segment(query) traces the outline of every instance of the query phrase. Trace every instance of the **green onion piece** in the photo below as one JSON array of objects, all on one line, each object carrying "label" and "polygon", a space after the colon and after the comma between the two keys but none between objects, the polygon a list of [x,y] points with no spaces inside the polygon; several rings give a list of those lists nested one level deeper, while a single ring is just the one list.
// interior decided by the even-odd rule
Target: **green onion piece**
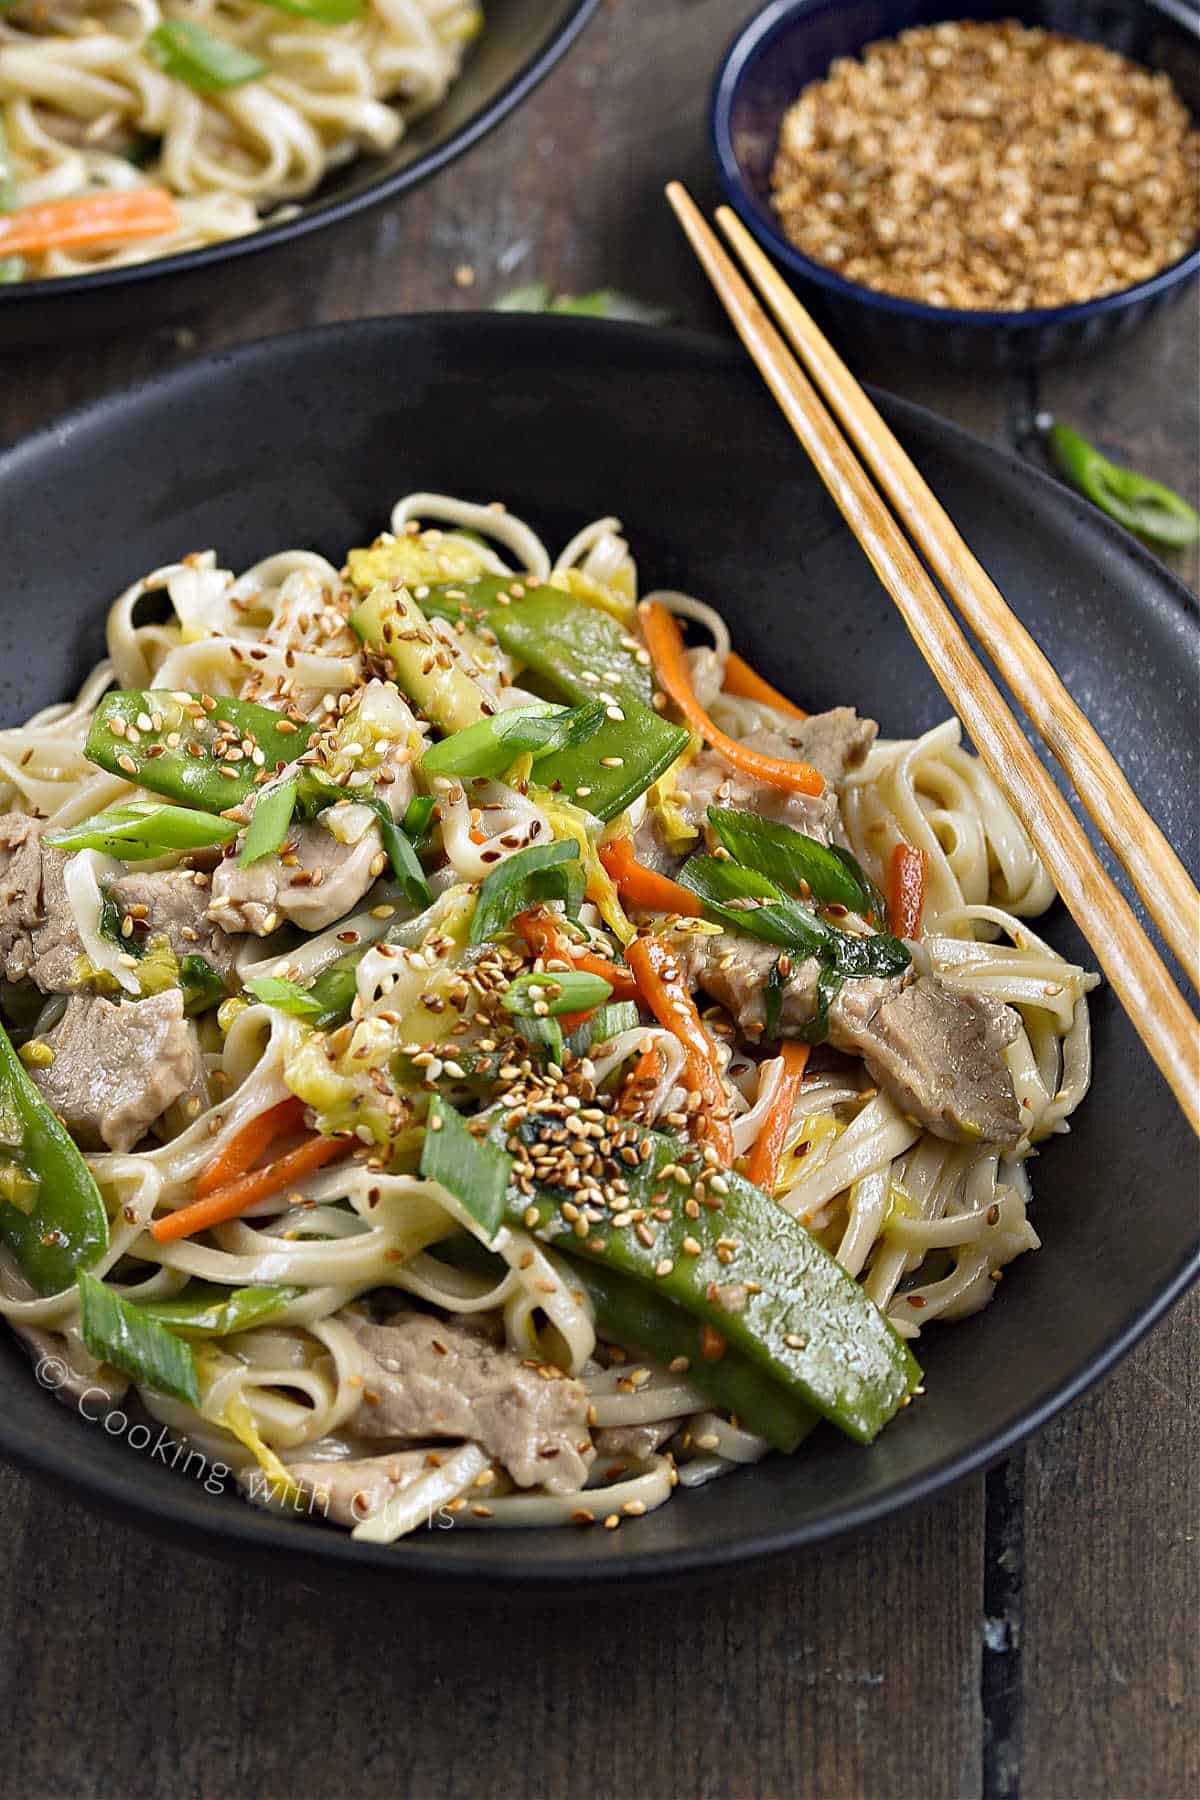
[{"label": "green onion piece", "polygon": [[136,1305],[122,1298],[94,1277],[81,1270],[77,1278],[81,1304],[81,1332],[89,1353],[154,1389],[198,1408],[201,1396],[191,1347]]},{"label": "green onion piece", "polygon": [[608,1001],[613,991],[610,983],[601,976],[585,971],[570,971],[539,973],[532,971],[516,978],[502,996],[502,1004],[513,1013],[533,1013],[537,1002],[546,1004],[546,1016],[553,1017],[576,1012],[590,1011]]},{"label": "green onion piece", "polygon": [[439,1093],[431,1097],[420,1162],[421,1177],[439,1183],[463,1205],[488,1242],[493,1241],[503,1221],[511,1171],[511,1158],[500,1147],[473,1137],[461,1115]]},{"label": "green onion piece", "polygon": [[282,11],[323,24],[334,25],[349,23],[361,16],[364,9],[364,0],[261,0],[261,2]]},{"label": "green onion piece", "polygon": [[485,877],[479,889],[469,940],[474,945],[502,936],[514,914],[551,899],[562,900],[569,915],[575,916],[582,901],[584,879],[577,841],[561,840],[549,844],[530,846],[509,856]]},{"label": "green onion piece", "polygon": [[774,1041],[778,1036],[782,1006],[786,985],[780,969],[782,955],[776,958],[769,972],[764,988],[764,1038],[768,1041]]},{"label": "green onion piece", "polygon": [[565,1054],[565,1039],[558,1019],[550,1017],[538,1017],[531,1012],[515,1015],[513,1022],[514,1028],[533,1052],[544,1051],[548,1060],[561,1068]]},{"label": "green onion piece", "polygon": [[734,861],[767,877],[794,895],[804,882],[815,901],[844,906],[849,911],[882,919],[887,914],[882,897],[851,853],[837,846],[827,845],[790,827],[739,809],[710,805],[707,820]]},{"label": "green onion piece", "polygon": [[154,801],[134,801],[114,806],[75,824],[45,835],[44,842],[51,847],[70,852],[93,848],[128,862],[226,843],[237,834],[238,826],[231,821],[205,812]]},{"label": "green onion piece", "polygon": [[1165,549],[1180,549],[1200,539],[1200,514],[1183,497],[1165,485],[1133,469],[1112,462],[1078,432],[1064,423],[1057,423],[1049,430],[1048,443],[1058,466],[1070,482],[1105,513],[1131,531]]},{"label": "green onion piece", "polygon": [[189,1337],[215,1337],[245,1330],[275,1314],[305,1291],[300,1287],[263,1285],[231,1289],[218,1284],[192,1280],[174,1300],[142,1303],[135,1309],[147,1318]]},{"label": "green onion piece", "polygon": [[594,1046],[605,1043],[625,1030],[636,1028],[640,1023],[637,1005],[632,1000],[604,1006],[570,1033],[565,1040],[565,1048],[578,1058],[587,1055]]},{"label": "green onion piece", "polygon": [[262,1003],[273,1006],[291,1016],[313,1020],[323,1011],[321,1000],[289,979],[270,976],[263,976],[249,979],[245,983],[245,990]]},{"label": "green onion piece", "polygon": [[146,37],[143,48],[168,75],[202,92],[226,90],[257,79],[265,73],[267,65],[235,45],[214,36],[197,24],[184,19],[170,19],[160,23]]},{"label": "green onion piece", "polygon": [[605,724],[606,710],[602,701],[569,709],[549,704],[538,704],[498,713],[465,728],[425,750],[420,766],[427,776],[452,776],[464,779],[499,777],[524,753],[532,753],[534,759],[586,741]]},{"label": "green onion piece", "polygon": [[239,866],[246,867],[278,851],[286,839],[296,803],[299,781],[298,776],[292,776],[272,788],[261,791],[257,799],[238,860]]},{"label": "green onion piece", "polygon": [[402,829],[415,848],[420,848],[429,830],[436,803],[431,796],[422,794],[415,796],[409,803],[401,824]]},{"label": "green onion piece", "polygon": [[183,957],[180,966],[180,983],[184,998],[185,1012],[190,1015],[202,1013],[220,1004],[227,994],[225,982],[205,957],[196,953],[189,953]]},{"label": "green onion piece", "polygon": [[432,904],[433,897],[424,872],[414,849],[403,829],[396,823],[386,802],[380,797],[361,798],[360,803],[369,806],[377,816],[383,846],[395,875],[409,901],[422,910]]}]

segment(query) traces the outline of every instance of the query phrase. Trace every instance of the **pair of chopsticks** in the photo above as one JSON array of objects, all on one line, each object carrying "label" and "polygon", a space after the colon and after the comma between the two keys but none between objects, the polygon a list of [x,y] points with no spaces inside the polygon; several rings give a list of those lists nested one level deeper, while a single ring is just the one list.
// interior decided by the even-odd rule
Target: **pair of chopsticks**
[{"label": "pair of chopsticks", "polygon": [[[682,185],[672,181],[666,195],[725,309],[785,416],[898,609],[914,641],[988,767],[1029,832],[1038,854],[1190,1124],[1200,1136],[1200,1027],[1133,912],[1108,876],[1073,812],[1032,749],[912,546],[916,545],[1072,782],[1083,804],[1123,865],[1191,982],[1200,991],[1200,895],[1161,831],[1140,804],[1115,760],[1036,644],[1008,606],[866,394],[736,215],[722,206],[715,217],[808,371],[809,381],[756,297]],[[847,439],[852,440],[879,484],[874,484]]]}]

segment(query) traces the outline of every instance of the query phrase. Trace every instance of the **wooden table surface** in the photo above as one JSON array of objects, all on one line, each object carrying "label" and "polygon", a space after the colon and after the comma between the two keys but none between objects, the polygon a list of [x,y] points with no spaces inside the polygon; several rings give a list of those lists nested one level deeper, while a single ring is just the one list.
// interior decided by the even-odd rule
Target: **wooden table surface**
[{"label": "wooden table surface", "polygon": [[[1196,1537],[1196,1296],[1191,1297],[1102,1387],[999,1468],[858,1542],[772,1563],[710,1587],[529,1610],[494,1601],[439,1603],[381,1589],[377,1607],[170,1551],[2,1468],[3,1795],[231,1795],[596,1796],[1023,1796],[1025,1800],[1187,1800],[1200,1790],[1196,1695],[1200,1568]],[[273,287],[271,259],[243,264],[223,307],[175,331],[56,351],[39,360],[0,359],[0,436],[7,440],[57,411],[211,348],[303,324],[399,310],[485,307],[510,286],[537,278],[575,293],[610,283],[671,306],[678,321],[719,330],[723,323],[659,197],[671,174],[713,198],[703,121],[710,71],[747,5],[732,0],[608,0],[572,55],[513,119],[407,203],[368,215],[328,244],[314,238],[307,286]],[[1197,442],[1196,313],[1186,303],[1107,359],[1000,382],[888,362],[858,371],[1006,445],[1016,444],[1037,407],[1053,408],[1110,447],[1185,490],[1194,486]]]}]

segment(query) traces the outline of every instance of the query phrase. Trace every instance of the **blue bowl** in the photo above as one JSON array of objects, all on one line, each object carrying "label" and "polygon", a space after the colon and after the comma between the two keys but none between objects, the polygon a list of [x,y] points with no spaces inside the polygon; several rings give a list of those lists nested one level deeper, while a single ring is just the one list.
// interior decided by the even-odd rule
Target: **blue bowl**
[{"label": "blue bowl", "polygon": [[826,75],[834,58],[859,55],[867,44],[917,26],[952,20],[1018,20],[1103,44],[1150,68],[1167,72],[1195,118],[1200,116],[1200,13],[1190,0],[893,0],[774,0],[739,31],[717,72],[711,106],[712,143],[724,191],[751,231],[806,290],[805,297],[845,346],[902,351],[963,367],[1000,368],[1060,359],[1095,350],[1127,334],[1181,293],[1200,271],[1200,246],[1145,282],[1089,302],[1027,311],[972,311],[932,306],[863,287],[799,252],[780,232],[770,202],[770,175],[784,113],[807,84]]}]

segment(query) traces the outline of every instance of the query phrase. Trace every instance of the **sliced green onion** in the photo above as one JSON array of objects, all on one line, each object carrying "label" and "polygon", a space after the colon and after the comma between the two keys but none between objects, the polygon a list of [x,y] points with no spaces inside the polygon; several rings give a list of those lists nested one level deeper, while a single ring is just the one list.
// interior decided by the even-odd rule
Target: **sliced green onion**
[{"label": "sliced green onion", "polygon": [[245,1330],[278,1312],[305,1291],[299,1287],[262,1285],[232,1289],[193,1279],[174,1300],[142,1303],[137,1309],[145,1317],[190,1337],[215,1337]]},{"label": "sliced green onion", "polygon": [[570,971],[539,973],[532,971],[516,978],[502,996],[502,1004],[513,1013],[533,1013],[538,1003],[546,1005],[546,1012],[536,1016],[553,1017],[576,1012],[590,1011],[606,1002],[612,994],[612,985],[601,976],[585,971]]},{"label": "sliced green onion", "polygon": [[277,852],[285,841],[295,808],[300,778],[292,776],[272,788],[261,791],[257,799],[238,860],[239,867],[247,867],[267,856]]},{"label": "sliced green onion", "polygon": [[511,1158],[497,1146],[475,1138],[456,1109],[438,1093],[431,1097],[420,1161],[420,1177],[439,1183],[464,1206],[489,1243],[494,1239],[503,1221],[511,1169]]},{"label": "sliced green onion", "polygon": [[561,1068],[565,1054],[565,1041],[561,1026],[557,1018],[536,1016],[531,1012],[514,1016],[513,1023],[514,1029],[524,1040],[532,1051],[544,1051],[548,1060]]},{"label": "sliced green onion", "polygon": [[479,890],[469,938],[473,945],[494,939],[503,934],[514,914],[551,899],[561,900],[570,916],[576,915],[583,896],[584,878],[577,843],[572,839],[529,847],[511,854],[484,878]]},{"label": "sliced green onion", "polygon": [[237,824],[213,814],[156,801],[136,801],[119,804],[68,827],[45,834],[44,842],[51,847],[71,852],[90,848],[129,862],[226,843],[237,834]]},{"label": "sliced green onion", "polygon": [[129,1374],[136,1381],[198,1408],[200,1395],[193,1353],[189,1346],[140,1307],[120,1297],[99,1280],[83,1271],[77,1276],[81,1305],[81,1332],[88,1351],[98,1359]]},{"label": "sliced green onion", "polygon": [[670,309],[642,301],[617,289],[604,288],[579,296],[564,294],[554,296],[546,282],[533,282],[508,291],[495,302],[493,310],[505,312],[550,312],[630,321],[648,324],[667,324],[672,316]]},{"label": "sliced green onion", "polygon": [[782,1005],[786,987],[786,983],[780,968],[782,954],[774,960],[764,987],[764,1040],[773,1041],[778,1037]]},{"label": "sliced green onion", "polygon": [[819,902],[842,905],[851,912],[883,918],[887,912],[880,894],[849,850],[823,843],[793,828],[746,811],[711,805],[708,810],[708,821],[735,862],[766,876],[794,895],[805,883],[812,897]]},{"label": "sliced green onion", "polygon": [[143,47],[168,75],[202,92],[226,90],[257,79],[266,72],[266,64],[233,44],[214,36],[197,24],[185,19],[170,19],[160,23],[147,36]]},{"label": "sliced green onion", "polygon": [[311,1020],[315,1019],[323,1010],[320,1000],[309,991],[301,988],[293,981],[281,977],[264,976],[249,979],[245,983],[245,990],[262,1003],[275,1007],[288,1015]]},{"label": "sliced green onion", "polygon": [[415,848],[419,848],[429,830],[436,804],[431,795],[415,795],[409,803],[401,823],[403,830]]},{"label": "sliced green onion", "polygon": [[694,856],[684,867],[678,879],[700,898],[706,915],[732,929],[821,960],[845,976],[854,975],[890,976],[902,972],[912,960],[903,942],[883,932],[859,937],[833,927],[788,896],[768,878],[732,862],[706,856]]},{"label": "sliced green onion", "polygon": [[409,901],[418,908],[423,910],[432,904],[433,897],[425,874],[414,849],[403,829],[396,823],[386,802],[380,797],[361,798],[359,803],[367,805],[377,816],[383,846],[395,875]]},{"label": "sliced green onion", "polygon": [[637,1005],[632,1000],[603,1006],[578,1026],[565,1038],[565,1048],[578,1058],[587,1055],[594,1046],[606,1043],[622,1032],[637,1027],[640,1023]]},{"label": "sliced green onion", "polygon": [[585,742],[604,726],[607,710],[601,701],[569,709],[551,704],[538,704],[501,712],[465,728],[425,750],[420,766],[427,776],[452,776],[464,779],[497,777],[505,773],[519,755],[529,752],[536,758]]},{"label": "sliced green onion", "polygon": [[334,25],[349,23],[361,16],[364,9],[365,0],[261,0],[261,2],[282,11],[323,24]]},{"label": "sliced green onion", "polygon": [[1068,480],[1105,513],[1130,530],[1166,549],[1179,549],[1200,540],[1200,514],[1183,497],[1165,485],[1133,469],[1112,462],[1078,432],[1064,423],[1055,423],[1048,432],[1048,442],[1055,461]]}]

